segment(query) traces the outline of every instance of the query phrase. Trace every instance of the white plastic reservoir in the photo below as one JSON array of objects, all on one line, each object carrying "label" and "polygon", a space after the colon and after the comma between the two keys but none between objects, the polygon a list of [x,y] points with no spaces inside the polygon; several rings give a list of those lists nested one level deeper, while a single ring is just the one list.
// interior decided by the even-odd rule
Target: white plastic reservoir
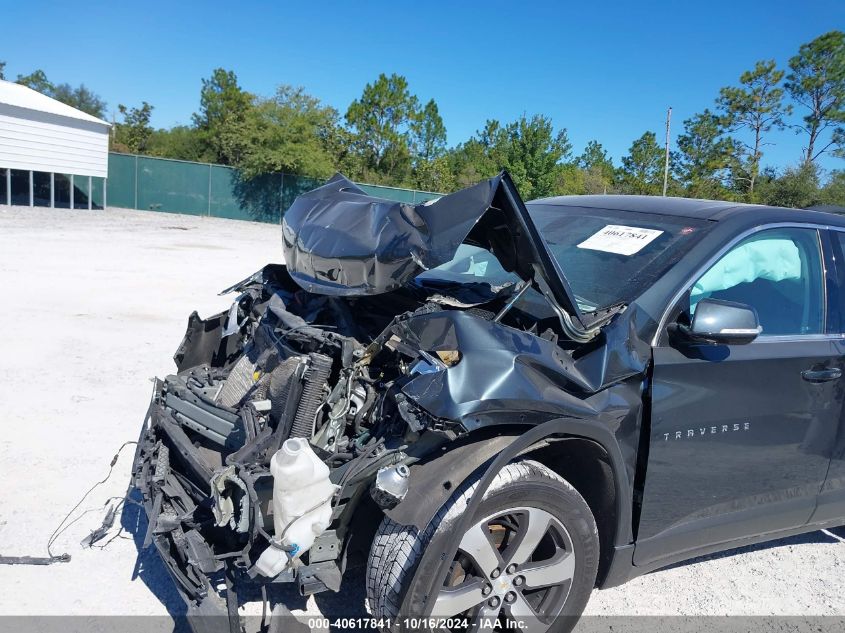
[{"label": "white plastic reservoir", "polygon": [[312,546],[316,538],[329,527],[332,511],[331,500],[338,487],[329,481],[329,468],[317,457],[306,438],[292,438],[287,440],[271,459],[270,470],[274,480],[272,502],[274,514],[275,540],[283,535],[281,545],[294,547],[294,551],[288,552],[273,546],[267,548],[259,558],[255,566],[260,573],[268,577],[274,577],[284,570],[290,559],[298,557]]}]

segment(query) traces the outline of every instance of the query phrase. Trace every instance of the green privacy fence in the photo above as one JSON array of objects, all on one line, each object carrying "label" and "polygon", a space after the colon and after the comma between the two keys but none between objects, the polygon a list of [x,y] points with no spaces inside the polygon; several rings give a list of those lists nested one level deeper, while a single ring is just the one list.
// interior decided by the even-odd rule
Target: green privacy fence
[{"label": "green privacy fence", "polygon": [[[135,209],[278,223],[284,212],[300,194],[323,184],[326,180],[280,173],[269,174],[248,180],[241,178],[237,170],[219,165],[114,153],[110,153],[107,187],[107,202],[109,206]],[[364,184],[360,187],[371,195],[403,202],[418,203],[437,197],[437,193]]]}]

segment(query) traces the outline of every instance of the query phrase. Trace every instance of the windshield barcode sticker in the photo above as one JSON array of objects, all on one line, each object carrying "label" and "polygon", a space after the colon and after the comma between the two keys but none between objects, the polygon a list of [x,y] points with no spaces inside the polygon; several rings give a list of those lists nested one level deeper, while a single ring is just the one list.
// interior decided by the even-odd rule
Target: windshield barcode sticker
[{"label": "windshield barcode sticker", "polygon": [[663,233],[661,230],[649,229],[618,225],[608,225],[577,245],[580,248],[595,250],[629,256],[635,254]]}]

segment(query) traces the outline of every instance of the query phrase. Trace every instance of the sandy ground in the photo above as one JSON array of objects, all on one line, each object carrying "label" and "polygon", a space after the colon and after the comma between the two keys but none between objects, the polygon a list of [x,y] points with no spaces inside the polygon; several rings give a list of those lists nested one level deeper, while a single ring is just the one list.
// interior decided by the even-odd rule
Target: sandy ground
[{"label": "sandy ground", "polygon": [[[196,308],[203,317],[228,307],[229,299],[215,293],[281,256],[279,227],[264,224],[119,210],[97,212],[0,207],[0,295],[3,299],[3,354],[0,360],[0,473],[0,555],[44,555],[46,541],[57,524],[91,485],[105,477],[113,454],[124,441],[136,439],[151,389],[150,377],[172,371],[171,357],[182,336],[189,313]],[[586,613],[597,615],[744,615],[845,616],[845,530],[818,532],[699,560],[639,578],[622,587],[594,593]],[[80,518],[55,541],[54,553],[69,552],[72,562],[44,567],[0,566],[0,615],[179,615],[184,609],[155,552],[138,550],[146,524],[131,507],[122,517],[123,532],[103,549],[84,549],[79,542],[102,520],[109,497],[123,495],[127,481],[133,447],[126,448],[107,483],[94,491],[73,516]],[[343,593],[303,599],[285,590],[274,598],[286,600],[296,614],[363,615],[363,576],[356,572],[345,581]],[[250,603],[243,612],[259,613],[259,605]]]}]

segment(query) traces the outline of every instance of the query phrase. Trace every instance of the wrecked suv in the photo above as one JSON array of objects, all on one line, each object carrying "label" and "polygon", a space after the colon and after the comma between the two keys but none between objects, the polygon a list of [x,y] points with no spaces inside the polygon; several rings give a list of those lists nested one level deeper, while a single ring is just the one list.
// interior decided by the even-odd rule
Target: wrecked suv
[{"label": "wrecked suv", "polygon": [[[236,296],[230,310],[203,321],[194,312],[175,358],[178,373],[157,381],[132,473],[150,518],[147,541],[155,544],[188,605],[188,615],[228,613],[225,625],[237,629],[238,590],[275,583],[296,583],[302,595],[341,590],[346,568],[364,562],[369,613],[384,630],[562,630],[572,627],[594,587],[608,587],[682,559],[844,522],[845,494],[842,369],[845,220],[819,213],[681,199],[616,196],[567,197],[523,203],[507,172],[469,188],[417,206],[370,197],[341,175],[296,200],[282,223],[285,265],[270,265],[225,291]],[[225,582],[226,604],[216,591]]]}]

